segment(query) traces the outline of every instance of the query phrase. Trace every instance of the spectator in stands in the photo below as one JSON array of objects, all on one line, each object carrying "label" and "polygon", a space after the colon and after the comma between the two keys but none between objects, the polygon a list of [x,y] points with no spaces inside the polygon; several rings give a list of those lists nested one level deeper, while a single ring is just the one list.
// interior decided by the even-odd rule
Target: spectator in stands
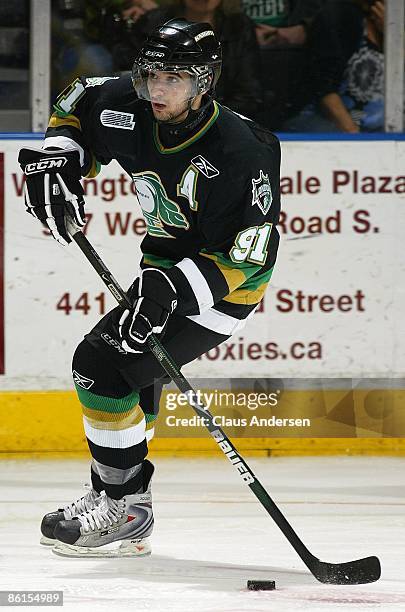
[{"label": "spectator in stands", "polygon": [[259,45],[262,47],[273,46],[303,46],[307,40],[307,30],[313,20],[321,5],[322,0],[281,0],[274,2],[267,0],[242,0],[244,9],[246,13],[256,24],[256,33]]},{"label": "spectator in stands", "polygon": [[128,7],[122,10],[122,17],[126,20],[131,19],[135,21],[144,14],[150,10],[158,7],[158,3],[153,0],[129,0],[131,1],[124,4]]},{"label": "spectator in stands", "polygon": [[260,48],[261,80],[264,91],[264,109],[260,121],[269,128],[276,129],[289,117],[300,110],[309,100],[308,91],[308,83],[305,77],[308,71],[308,60],[307,45],[308,31],[315,16],[324,0],[242,0],[245,12],[256,24],[256,35]]},{"label": "spectator in stands", "polygon": [[125,30],[130,31],[134,23],[144,14],[148,11],[158,7],[158,3],[154,0],[85,0],[86,28],[89,35],[100,40],[102,39],[106,45],[111,45],[110,35],[114,40],[118,33],[125,36]]},{"label": "spectator in stands", "polygon": [[305,107],[298,115],[286,122],[284,128],[290,131],[304,131],[321,132],[326,131],[356,133],[362,131],[382,131],[384,124],[384,58],[383,54],[384,4],[382,0],[330,0],[323,8],[313,24],[312,39],[312,60],[311,81],[313,85],[313,102]]},{"label": "spectator in stands", "polygon": [[115,66],[112,51],[117,43],[127,36],[131,35],[133,26],[137,19],[148,10],[158,7],[155,0],[87,0],[83,2],[79,0],[56,0],[52,5],[52,35],[53,89],[54,93],[58,93],[78,76],[84,74],[97,76],[114,74]]},{"label": "spectator in stands", "polygon": [[169,5],[150,11],[141,17],[137,23],[138,37],[133,41],[135,46],[130,55],[126,54],[126,66],[120,65],[121,69],[128,68],[130,58],[135,56],[140,46],[151,31],[173,17],[183,17],[191,21],[210,23],[222,45],[223,61],[222,73],[217,88],[216,98],[222,103],[234,110],[255,120],[261,106],[262,96],[259,72],[259,50],[255,35],[255,28],[253,23],[242,11],[239,0],[172,0]]},{"label": "spectator in stands", "polygon": [[101,41],[98,35],[91,34],[86,27],[86,12],[89,3],[78,0],[59,0],[52,3],[52,96],[54,97],[75,79],[82,74],[94,75],[96,76],[113,74],[113,65],[111,53]]},{"label": "spectator in stands", "polygon": [[[7,109],[13,111],[21,111],[29,108],[29,6],[25,0],[14,0],[13,3],[0,2],[0,109]],[[9,120],[5,118],[0,131],[8,129]]]}]

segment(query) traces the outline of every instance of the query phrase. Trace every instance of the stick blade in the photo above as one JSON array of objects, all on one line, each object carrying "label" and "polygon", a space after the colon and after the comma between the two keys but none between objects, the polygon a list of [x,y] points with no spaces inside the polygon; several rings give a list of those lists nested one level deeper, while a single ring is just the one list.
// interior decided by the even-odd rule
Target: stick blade
[{"label": "stick blade", "polygon": [[323,583],[345,585],[364,584],[377,581],[381,575],[381,568],[379,559],[375,556],[371,556],[346,563],[338,563],[336,564],[323,562],[318,560],[317,566],[313,567],[312,571],[317,580]]}]

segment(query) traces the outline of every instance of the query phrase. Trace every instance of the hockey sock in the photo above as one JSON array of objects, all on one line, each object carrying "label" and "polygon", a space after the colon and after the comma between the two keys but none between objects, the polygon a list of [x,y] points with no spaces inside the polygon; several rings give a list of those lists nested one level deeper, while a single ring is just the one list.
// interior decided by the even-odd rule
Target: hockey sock
[{"label": "hockey sock", "polygon": [[91,478],[93,488],[98,491],[105,490],[108,496],[115,499],[120,499],[126,495],[132,494],[137,492],[141,489],[143,481],[142,467],[142,463],[125,470],[120,469],[107,466],[93,459],[91,470]]},{"label": "hockey sock", "polygon": [[128,494],[138,492],[142,482],[140,465],[147,454],[146,431],[146,423],[144,414],[138,403],[139,399],[139,392],[133,391],[124,397],[114,398],[98,395],[76,385],[76,389],[83,408],[83,415],[84,427],[90,451],[93,458],[91,475],[93,487],[98,491],[104,489],[109,497],[119,499]]},{"label": "hockey sock", "polygon": [[146,438],[148,443],[154,436],[154,427],[157,416],[156,414],[151,414],[145,413],[146,427]]}]

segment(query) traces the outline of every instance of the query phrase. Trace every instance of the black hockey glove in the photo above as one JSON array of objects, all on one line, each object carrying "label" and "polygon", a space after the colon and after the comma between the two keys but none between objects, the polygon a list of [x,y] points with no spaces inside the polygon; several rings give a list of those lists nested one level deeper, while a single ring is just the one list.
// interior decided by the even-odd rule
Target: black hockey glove
[{"label": "black hockey glove", "polygon": [[140,353],[148,351],[147,340],[152,332],[162,337],[164,333],[169,317],[177,307],[177,295],[175,287],[163,271],[151,268],[143,269],[140,277],[131,288],[129,293],[130,299],[135,303],[132,310],[125,310],[119,321],[119,333],[122,340],[121,345],[127,351],[133,353]]},{"label": "black hockey glove", "polygon": [[84,227],[85,221],[83,190],[80,182],[81,172],[79,152],[74,150],[41,150],[22,148],[19,154],[18,160],[26,178],[24,190],[25,196],[25,203],[27,211],[42,222],[51,232],[53,237],[61,244],[66,245],[71,242],[65,223],[65,214],[69,214],[76,225],[80,228]]}]

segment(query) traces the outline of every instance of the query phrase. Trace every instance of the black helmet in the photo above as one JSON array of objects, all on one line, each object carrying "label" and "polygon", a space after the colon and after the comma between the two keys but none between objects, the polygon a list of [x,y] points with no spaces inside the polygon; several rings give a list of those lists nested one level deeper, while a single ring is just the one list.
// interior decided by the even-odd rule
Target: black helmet
[{"label": "black helmet", "polygon": [[208,93],[212,94],[221,73],[222,58],[220,44],[217,40],[210,24],[206,23],[194,23],[181,18],[175,18],[167,22],[152,33],[144,44],[133,65],[132,76],[134,87],[139,97],[145,99],[149,99],[147,87],[147,76],[150,71],[186,72],[193,77],[193,86],[190,98],[202,93]]}]

